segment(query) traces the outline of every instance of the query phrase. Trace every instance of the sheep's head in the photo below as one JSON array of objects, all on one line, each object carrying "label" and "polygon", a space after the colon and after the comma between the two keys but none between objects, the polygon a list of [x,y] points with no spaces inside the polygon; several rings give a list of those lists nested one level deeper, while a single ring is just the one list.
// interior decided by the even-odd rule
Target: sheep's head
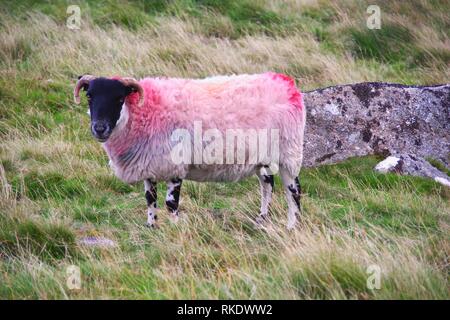
[{"label": "sheep's head", "polygon": [[129,95],[134,92],[139,92],[139,105],[142,105],[144,97],[142,88],[138,82],[132,78],[109,79],[100,77],[98,78],[91,75],[85,75],[79,77],[74,90],[74,96],[76,104],[80,103],[79,91],[83,89],[86,93],[88,100],[91,119],[91,132],[98,141],[105,142],[111,134],[120,118],[125,99]]}]

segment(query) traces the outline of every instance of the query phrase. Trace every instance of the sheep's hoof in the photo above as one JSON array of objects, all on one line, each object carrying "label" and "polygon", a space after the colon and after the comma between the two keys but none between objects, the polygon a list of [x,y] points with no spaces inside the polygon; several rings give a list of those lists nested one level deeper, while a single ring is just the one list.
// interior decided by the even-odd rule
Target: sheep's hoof
[{"label": "sheep's hoof", "polygon": [[267,214],[259,214],[255,219],[256,226],[259,228],[263,228],[267,225],[270,220]]},{"label": "sheep's hoof", "polygon": [[294,230],[297,225],[297,218],[291,220],[289,219],[286,227],[288,231],[290,231]]},{"label": "sheep's hoof", "polygon": [[268,219],[267,215],[259,214],[261,215],[258,215],[255,219],[256,223],[261,224],[262,224],[268,221]]},{"label": "sheep's hoof", "polygon": [[155,229],[159,228],[159,227],[156,222],[151,223],[147,222],[145,224],[146,227],[151,229]]}]

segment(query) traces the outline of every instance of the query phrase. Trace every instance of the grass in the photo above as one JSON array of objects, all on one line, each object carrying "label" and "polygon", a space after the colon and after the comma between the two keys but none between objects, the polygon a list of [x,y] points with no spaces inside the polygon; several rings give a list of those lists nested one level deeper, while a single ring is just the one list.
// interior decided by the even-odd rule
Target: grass
[{"label": "grass", "polygon": [[[126,185],[115,178],[108,168],[106,155],[90,135],[85,100],[80,107],[73,104],[71,93],[76,76],[85,73],[105,75],[200,77],[218,74],[253,73],[273,70],[294,75],[303,90],[330,85],[362,81],[387,81],[411,84],[432,84],[449,82],[449,32],[448,1],[378,1],[382,11],[382,30],[365,29],[365,10],[368,4],[363,1],[193,1],[79,1],[83,20],[81,30],[69,30],[65,25],[67,1],[22,1],[2,1],[0,8],[0,235],[0,299],[164,298],[285,299],[448,299],[449,213],[449,189],[423,178],[375,174],[372,169],[379,159],[375,157],[349,159],[341,164],[304,169],[300,176],[304,192],[302,223],[293,233],[285,231],[286,207],[278,176],[275,182],[276,191],[271,211],[272,223],[267,230],[257,230],[251,222],[259,208],[258,182],[255,177],[235,184],[186,182],[183,186],[180,224],[172,225],[162,211],[160,230],[145,229],[145,201],[141,185]],[[115,248],[88,248],[77,244],[77,239],[88,236],[103,236],[118,242]],[[82,275],[82,290],[69,290],[66,284],[66,268],[71,265],[80,266]],[[367,267],[377,265],[382,271],[380,290],[367,288]],[[164,207],[165,186],[159,185],[159,206]],[[430,159],[430,163],[442,170],[442,164]]]},{"label": "grass", "polygon": [[427,158],[426,160],[433,166],[439,170],[445,173],[449,176],[450,176],[450,171],[441,161],[431,158]]}]

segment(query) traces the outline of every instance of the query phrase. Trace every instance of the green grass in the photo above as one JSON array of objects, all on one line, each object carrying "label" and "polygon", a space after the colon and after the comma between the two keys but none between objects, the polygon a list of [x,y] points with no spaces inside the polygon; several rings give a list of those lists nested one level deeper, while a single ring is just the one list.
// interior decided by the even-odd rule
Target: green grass
[{"label": "green grass", "polygon": [[405,59],[413,50],[410,46],[413,40],[410,31],[406,28],[395,25],[386,25],[379,30],[351,30],[350,33],[355,45],[355,53],[362,58],[372,58],[383,61],[394,62]]},{"label": "green grass", "polygon": [[429,50],[423,49],[417,46],[409,29],[398,25],[390,24],[392,25],[385,25],[379,30],[359,30],[354,28],[349,31],[352,44],[351,49],[357,57],[363,59],[374,59],[378,61],[407,69],[424,66],[434,61],[442,61],[443,64],[447,64],[449,60],[449,54],[448,50]]},{"label": "green grass", "polygon": [[[82,179],[73,179],[65,177],[62,173],[50,173],[43,175],[36,172],[31,172],[23,177],[23,183],[24,193],[29,198],[33,200],[42,199],[46,199],[50,197],[63,199],[76,197],[87,193],[86,186],[86,182]],[[12,188],[14,192],[21,196],[20,189],[22,186],[20,180],[17,179],[12,181]]]},{"label": "green grass", "polygon": [[[3,1],[0,5],[0,226],[0,299],[61,299],[100,298],[169,299],[177,298],[270,299],[448,299],[449,189],[427,179],[376,173],[371,169],[380,159],[376,157],[352,158],[342,163],[301,170],[303,212],[299,228],[291,232],[285,230],[287,209],[279,178],[275,178],[275,192],[271,212],[272,222],[265,231],[255,227],[252,221],[259,209],[259,188],[257,178],[252,178],[236,183],[183,183],[180,224],[171,224],[163,208],[160,213],[161,227],[153,231],[145,227],[146,208],[142,185],[127,185],[115,178],[109,169],[107,156],[90,135],[85,99],[79,107],[72,102],[73,85],[77,76],[84,73],[106,75],[200,77],[218,74],[263,72],[273,70],[294,76],[302,89],[359,81],[385,81],[420,84],[448,82],[449,36],[448,1],[380,1],[383,13],[382,30],[365,29],[365,1],[342,1],[337,5],[324,1],[298,8],[295,1],[217,1],[213,0],[143,1],[22,1]],[[67,4],[80,4],[83,22],[81,30],[73,31],[65,27]],[[103,236],[118,243],[113,249],[90,248],[77,244],[77,240],[89,236]],[[82,288],[78,291],[68,290],[66,283],[66,268],[71,265],[80,266],[82,275]],[[382,271],[381,289],[367,289],[367,267],[378,265]],[[165,185],[158,184],[158,207],[164,207]],[[431,164],[443,171],[442,163],[429,159]]]},{"label": "green grass", "polygon": [[[66,11],[68,5],[75,4],[80,6],[81,12],[87,13],[94,23],[103,28],[107,29],[117,25],[133,31],[155,23],[155,17],[164,16],[174,16],[186,19],[196,19],[203,24],[213,23],[210,19],[214,19],[218,14],[230,19],[233,29],[230,37],[237,37],[247,34],[264,33],[273,34],[292,26],[292,21],[264,7],[263,1],[213,0],[187,0],[173,1],[169,0],[147,1],[120,1],[114,0],[92,1],[79,1],[74,3],[62,0],[44,4],[40,1],[21,0],[16,2],[6,1],[4,8],[18,15],[24,16],[28,10],[37,10],[55,19],[64,21],[67,16]],[[19,58],[31,50],[24,45],[23,50],[18,50],[13,53]],[[212,35],[214,30],[210,30]]]},{"label": "green grass", "polygon": [[[448,190],[429,180],[418,178],[376,174],[371,169],[378,159],[374,157],[351,159],[341,164],[303,170],[301,176],[304,192],[302,226],[293,234],[286,233],[284,226],[286,215],[281,185],[277,178],[272,212],[275,230],[269,231],[256,230],[249,221],[258,212],[257,180],[253,178],[234,184],[205,184],[184,183],[182,208],[183,220],[176,226],[167,222],[164,214],[160,214],[164,222],[160,229],[150,230],[143,226],[145,219],[145,200],[139,186],[125,187],[113,178],[95,179],[99,186],[88,193],[72,193],[67,181],[56,179],[53,188],[42,188],[45,192],[36,195],[34,209],[19,218],[7,218],[12,212],[3,217],[0,241],[7,248],[4,252],[10,259],[1,261],[3,270],[9,270],[8,279],[0,288],[5,297],[89,297],[172,298],[176,297],[219,298],[316,298],[446,298],[445,277],[436,266],[444,262],[442,253],[436,252],[423,261],[418,262],[421,274],[409,280],[396,274],[398,267],[394,259],[418,259],[425,248],[439,247],[448,235],[442,224],[448,223]],[[371,249],[363,243],[359,253],[384,266],[393,258],[392,270],[387,274],[380,291],[366,288],[368,262],[360,261],[346,245],[357,246],[359,237],[368,237],[375,247]],[[119,248],[100,251],[79,247],[74,244],[74,235],[102,235],[112,238],[119,243]],[[79,292],[63,291],[55,284],[64,282],[64,267],[70,264],[82,266],[85,287]],[[49,280],[45,273],[29,274],[20,265],[24,260],[24,253],[29,253],[48,268],[61,275]],[[32,277],[36,281],[51,281],[46,287],[20,285],[22,277]],[[333,255],[329,256],[323,240],[328,235],[334,238]],[[317,242],[317,252],[301,245],[303,236]],[[49,183],[49,176],[34,176],[37,185]],[[417,243],[412,249],[402,244],[403,238]],[[158,198],[164,199],[164,186],[159,184]],[[58,220],[66,221],[64,227],[55,221],[55,211],[60,212]],[[294,258],[298,254],[312,254],[306,260]],[[70,197],[62,197],[63,192],[69,192]],[[195,279],[195,285],[185,286]],[[388,257],[386,251],[396,257]]]},{"label": "green grass", "polygon": [[62,259],[68,256],[74,255],[76,251],[75,242],[75,237],[72,231],[65,226],[60,225],[37,222],[31,220],[21,221],[1,216],[2,229],[0,235],[0,242],[2,245],[2,253],[12,257],[19,255],[25,252],[37,255],[41,258],[52,261]]},{"label": "green grass", "polygon": [[427,158],[427,161],[433,166],[439,170],[445,173],[449,176],[450,176],[450,171],[441,161],[431,158]]}]

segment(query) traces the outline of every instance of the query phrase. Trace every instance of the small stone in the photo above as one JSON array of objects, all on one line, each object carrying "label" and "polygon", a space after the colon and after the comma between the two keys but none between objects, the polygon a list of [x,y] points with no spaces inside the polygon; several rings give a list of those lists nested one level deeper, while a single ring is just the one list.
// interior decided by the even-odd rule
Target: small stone
[{"label": "small stone", "polygon": [[394,168],[400,163],[398,162],[402,159],[393,156],[389,156],[384,160],[379,163],[375,166],[375,171],[382,173],[385,173],[394,171]]},{"label": "small stone", "polygon": [[107,238],[101,237],[84,237],[77,242],[81,245],[92,247],[115,247],[116,243],[112,240]]},{"label": "small stone", "polygon": [[450,181],[448,179],[440,177],[435,177],[434,180],[439,183],[445,186],[450,187]]}]

